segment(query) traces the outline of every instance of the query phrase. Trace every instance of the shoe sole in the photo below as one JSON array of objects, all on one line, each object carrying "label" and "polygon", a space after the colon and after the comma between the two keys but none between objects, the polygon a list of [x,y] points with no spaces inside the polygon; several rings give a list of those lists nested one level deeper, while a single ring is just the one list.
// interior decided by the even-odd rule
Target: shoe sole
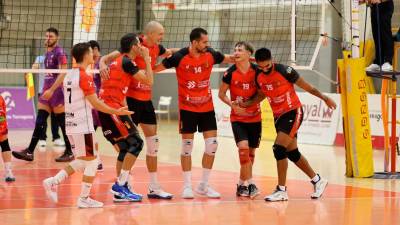
[{"label": "shoe sole", "polygon": [[174,197],[173,196],[169,196],[165,197],[155,194],[147,194],[147,197],[150,199],[161,199],[170,200]]},{"label": "shoe sole", "polygon": [[218,199],[222,197],[220,196],[207,196],[207,194],[203,192],[201,192],[197,190],[196,191],[195,190],[196,194],[201,195],[199,196],[206,197],[212,199]]},{"label": "shoe sole", "polygon": [[249,195],[250,199],[253,199],[259,195],[260,195],[260,192],[258,192],[252,195]]},{"label": "shoe sole", "polygon": [[25,158],[20,155],[13,152],[12,153],[12,154],[15,158],[26,161],[33,161],[33,159],[29,159]]},{"label": "shoe sole", "polygon": [[287,199],[273,200],[268,199],[264,199],[265,201],[270,202],[281,202],[288,201],[288,197]]},{"label": "shoe sole", "polygon": [[65,160],[55,159],[56,162],[70,162],[74,160],[74,158],[70,158],[72,159]]},{"label": "shoe sole", "polygon": [[125,200],[127,201],[114,201],[117,202],[140,202],[143,200],[141,199],[134,199],[126,198],[122,196],[119,195],[121,194],[112,190],[109,191],[114,195],[116,195],[124,199]]},{"label": "shoe sole", "polygon": [[15,178],[11,178],[7,177],[6,179],[5,177],[5,182],[9,182],[7,183],[11,182],[15,182]]},{"label": "shoe sole", "polygon": [[311,196],[311,199],[317,199],[321,198],[325,190],[328,185],[328,182],[327,182],[324,188],[324,189],[320,195],[321,196],[316,197],[318,196]]}]

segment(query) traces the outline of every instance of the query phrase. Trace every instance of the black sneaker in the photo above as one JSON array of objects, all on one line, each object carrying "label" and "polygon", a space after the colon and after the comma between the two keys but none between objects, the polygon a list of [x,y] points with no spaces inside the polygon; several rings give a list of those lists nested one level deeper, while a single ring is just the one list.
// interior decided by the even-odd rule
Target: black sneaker
[{"label": "black sneaker", "polygon": [[33,153],[31,153],[27,150],[29,149],[24,149],[24,150],[19,152],[13,151],[12,150],[12,155],[16,158],[22,160],[29,161],[33,161],[34,157],[33,158]]},{"label": "black sneaker", "polygon": [[260,193],[260,192],[256,185],[255,184],[251,184],[248,186],[248,190],[250,198],[252,198],[252,199],[259,195]]},{"label": "black sneaker", "polygon": [[238,196],[244,197],[248,197],[249,195],[249,191],[247,186],[243,185],[237,185],[237,189],[236,194]]},{"label": "black sneaker", "polygon": [[57,162],[69,162],[74,160],[74,155],[71,153],[64,152],[64,154],[54,160]]},{"label": "black sneaker", "polygon": [[102,163],[99,163],[97,169],[99,171],[103,171],[103,167]]}]

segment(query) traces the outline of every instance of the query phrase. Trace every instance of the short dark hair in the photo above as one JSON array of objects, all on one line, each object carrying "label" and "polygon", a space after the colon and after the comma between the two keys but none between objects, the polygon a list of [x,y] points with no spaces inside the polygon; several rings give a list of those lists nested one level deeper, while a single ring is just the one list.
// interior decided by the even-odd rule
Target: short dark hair
[{"label": "short dark hair", "polygon": [[236,43],[235,46],[235,47],[242,46],[246,49],[245,50],[249,51],[252,55],[254,52],[254,47],[248,42],[244,41],[240,41]]},{"label": "short dark hair", "polygon": [[194,29],[193,29],[190,34],[190,42],[193,42],[194,40],[198,40],[200,39],[202,34],[204,35],[208,35],[207,31],[204,29],[199,27]]},{"label": "short dark hair", "polygon": [[81,63],[83,61],[84,55],[90,51],[91,45],[87,42],[82,42],[84,43],[79,43],[74,45],[71,51],[71,55],[72,55],[76,62],[77,63]]},{"label": "short dark hair", "polygon": [[272,57],[271,52],[269,49],[265,48],[262,48],[258,49],[255,53],[255,58],[256,62],[260,62],[268,60],[271,60]]},{"label": "short dark hair", "polygon": [[123,53],[129,53],[133,45],[135,45],[139,43],[138,36],[134,33],[128,33],[123,36],[120,41],[120,52]]},{"label": "short dark hair", "polygon": [[92,49],[97,48],[99,52],[100,50],[100,46],[98,42],[94,40],[91,40],[87,43],[89,43]]},{"label": "short dark hair", "polygon": [[57,36],[59,36],[59,33],[57,29],[53,27],[49,27],[46,31],[46,32],[50,32],[53,33]]}]

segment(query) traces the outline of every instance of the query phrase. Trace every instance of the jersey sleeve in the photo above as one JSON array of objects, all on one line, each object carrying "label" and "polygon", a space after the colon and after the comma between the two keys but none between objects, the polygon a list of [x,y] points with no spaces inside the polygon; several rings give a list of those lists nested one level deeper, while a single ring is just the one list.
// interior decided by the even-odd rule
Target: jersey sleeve
[{"label": "jersey sleeve", "polygon": [[122,61],[122,65],[123,71],[133,76],[134,75],[138,73],[139,71],[139,69],[136,64],[129,59],[128,57],[124,56],[123,60]]},{"label": "jersey sleeve", "polygon": [[218,51],[213,50],[215,49],[209,48],[208,50],[212,55],[214,60],[214,64],[219,64],[223,62],[225,58],[225,55]]},{"label": "jersey sleeve", "polygon": [[162,62],[163,66],[168,69],[174,67],[178,67],[181,60],[184,56],[186,53],[186,49],[182,49],[177,52],[173,53],[171,57],[167,58],[165,58]]},{"label": "jersey sleeve", "polygon": [[61,50],[57,53],[57,57],[59,65],[63,65],[67,64],[67,57],[63,49],[59,49]]},{"label": "jersey sleeve", "polygon": [[94,83],[93,78],[94,77],[90,76],[83,71],[80,71],[80,76],[79,85],[85,96],[91,95],[96,93],[95,91],[95,87]]},{"label": "jersey sleeve", "polygon": [[235,69],[235,65],[232,66],[225,71],[223,76],[222,79],[223,82],[229,85],[231,84],[232,76],[232,74]]},{"label": "jersey sleeve", "polygon": [[295,83],[299,78],[300,76],[298,72],[294,69],[292,67],[280,64],[277,64],[276,66],[276,70],[282,74],[285,78],[285,79],[291,83]]},{"label": "jersey sleeve", "polygon": [[160,56],[164,54],[165,54],[166,50],[166,48],[162,45],[160,43],[159,48],[159,54],[158,55]]}]

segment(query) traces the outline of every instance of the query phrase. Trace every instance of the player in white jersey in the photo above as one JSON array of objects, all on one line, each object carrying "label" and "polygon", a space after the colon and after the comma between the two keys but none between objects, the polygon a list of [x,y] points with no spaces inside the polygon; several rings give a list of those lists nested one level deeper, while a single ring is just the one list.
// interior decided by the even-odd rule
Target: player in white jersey
[{"label": "player in white jersey", "polygon": [[60,171],[53,177],[48,178],[43,181],[43,185],[49,198],[55,202],[58,202],[57,191],[57,186],[69,176],[78,171],[83,171],[82,186],[80,197],[78,198],[77,207],[84,208],[102,207],[103,203],[94,200],[89,197],[91,187],[97,171],[97,160],[98,153],[95,148],[94,136],[94,130],[92,114],[92,106],[97,110],[110,114],[123,115],[131,115],[132,111],[127,111],[127,107],[123,107],[119,109],[114,109],[108,106],[98,99],[95,91],[95,87],[92,76],[88,75],[85,71],[88,66],[93,63],[93,53],[89,43],[79,43],[74,45],[71,52],[77,63],[77,67],[68,72],[64,80],[65,115],[66,132],[71,143],[76,159],[70,163],[64,169]]}]

